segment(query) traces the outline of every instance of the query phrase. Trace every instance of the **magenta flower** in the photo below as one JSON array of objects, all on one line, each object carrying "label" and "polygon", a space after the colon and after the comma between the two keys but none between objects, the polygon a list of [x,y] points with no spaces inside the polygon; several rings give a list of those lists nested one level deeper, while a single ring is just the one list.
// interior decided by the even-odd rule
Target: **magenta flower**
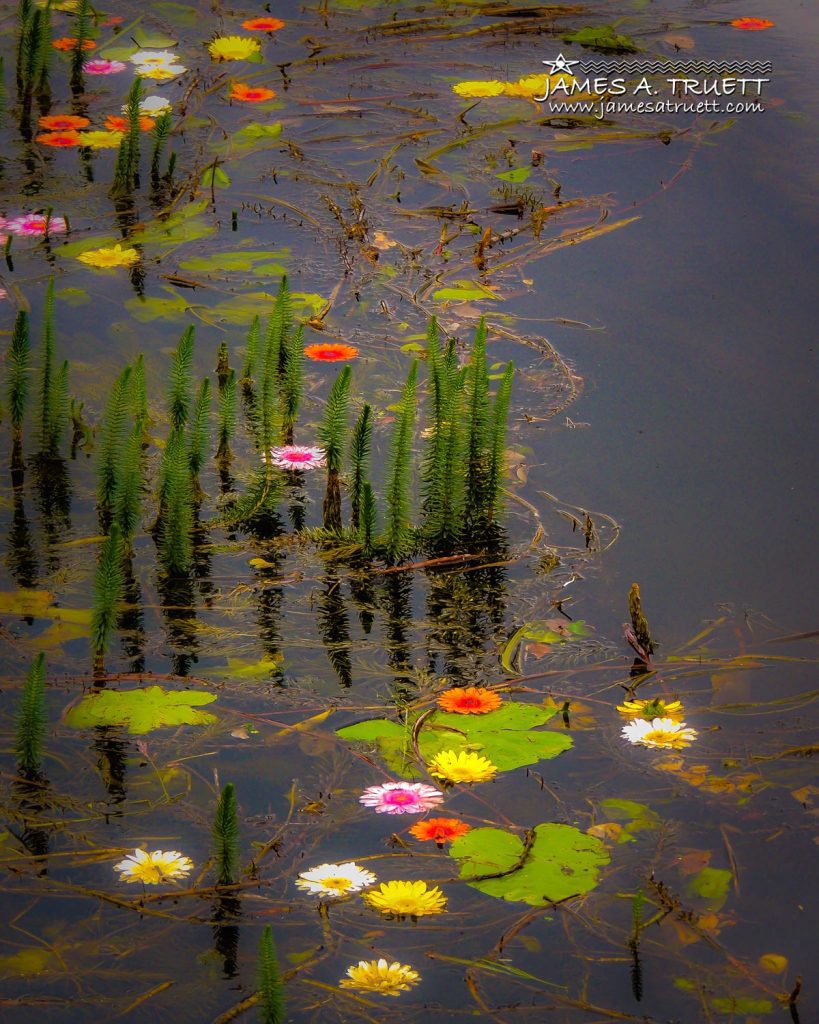
[{"label": "magenta flower", "polygon": [[434,787],[423,783],[414,783],[400,782],[368,787],[360,798],[360,803],[372,808],[378,813],[397,814],[422,813],[431,810],[443,801],[445,795]]},{"label": "magenta flower", "polygon": [[25,236],[45,236],[47,226],[49,235],[63,233],[67,230],[66,222],[63,217],[55,216],[47,218],[45,214],[26,214],[12,219],[6,222],[5,228],[14,234]]},{"label": "magenta flower", "polygon": [[323,467],[326,459],[326,453],[323,448],[291,445],[271,449],[269,454],[273,464],[281,468],[308,470]]},{"label": "magenta flower", "polygon": [[85,62],[83,66],[84,73],[95,75],[105,75],[118,73],[126,70],[126,66],[123,62],[108,60],[99,58]]}]

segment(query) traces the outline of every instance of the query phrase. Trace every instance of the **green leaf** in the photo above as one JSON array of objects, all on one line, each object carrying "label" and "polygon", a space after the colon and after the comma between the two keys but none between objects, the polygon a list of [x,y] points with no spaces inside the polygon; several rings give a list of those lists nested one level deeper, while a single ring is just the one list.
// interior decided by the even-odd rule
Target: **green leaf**
[{"label": "green leaf", "polygon": [[76,704],[68,708],[65,714],[65,723],[74,728],[88,728],[102,726],[124,726],[133,734],[142,734],[164,727],[175,727],[183,724],[194,725],[208,725],[216,721],[216,717],[209,713],[196,710],[194,706],[210,704],[217,699],[215,694],[197,690],[167,691],[158,685],[145,688],[125,691],[107,690],[87,694]]},{"label": "green leaf", "polygon": [[158,319],[165,320],[175,320],[187,316],[191,304],[188,300],[169,287],[163,287],[163,291],[171,297],[148,296],[136,297],[126,300],[124,306],[138,322],[151,322]]},{"label": "green leaf", "polygon": [[262,124],[258,122],[253,122],[244,126],[232,135],[229,141],[229,145],[232,150],[256,150],[265,146],[278,139],[282,132],[282,125],[278,122],[271,124]]},{"label": "green leaf", "polygon": [[732,874],[730,870],[705,867],[689,881],[689,892],[711,901],[724,902],[728,895],[732,880]]},{"label": "green leaf", "polygon": [[218,166],[210,166],[204,171],[201,182],[202,187],[207,188],[215,187],[216,188],[227,188],[231,185],[231,180],[227,173]]},{"label": "green leaf", "polygon": [[[558,709],[516,702],[506,702],[498,710],[479,716],[468,716],[455,713],[436,712],[425,721],[418,737],[419,749],[426,763],[443,750],[470,750],[486,757],[500,770],[509,770],[553,758],[572,746],[572,738],[561,732],[534,731],[555,715]],[[396,763],[406,766],[400,775],[415,777],[419,774],[418,767],[412,764],[409,735],[418,716],[410,716],[407,726],[384,719],[375,719],[342,728],[336,732],[342,739],[377,743],[380,755],[396,770]],[[411,765],[411,773],[406,770]]]},{"label": "green leaf", "polygon": [[509,182],[518,184],[527,181],[531,174],[531,167],[522,167],[496,174],[496,178]]},{"label": "green leaf", "polygon": [[192,27],[198,24],[200,14],[194,7],[184,4],[177,3],[170,0],[160,0],[152,4],[152,10],[172,24],[187,27]]},{"label": "green leaf", "polygon": [[644,804],[629,800],[609,798],[601,801],[599,807],[610,820],[625,823],[618,840],[619,843],[635,841],[635,834],[641,831],[659,828],[661,824],[661,820],[657,814]]},{"label": "green leaf", "polygon": [[454,286],[437,289],[433,294],[434,301],[453,301],[458,302],[488,300],[498,301],[499,297],[491,290],[475,282],[461,280],[454,282]]},{"label": "green leaf", "polygon": [[132,30],[130,34],[140,49],[162,49],[177,45],[178,40],[159,32],[151,31],[147,31],[140,26],[136,26]]},{"label": "green leaf", "polygon": [[180,268],[200,273],[217,272],[222,273],[243,272],[261,276],[279,276],[287,272],[283,264],[269,261],[286,259],[290,254],[288,249],[253,251],[220,252],[210,256],[193,256],[180,261]]},{"label": "green leaf", "polygon": [[582,46],[605,52],[638,52],[638,48],[630,38],[616,33],[613,27],[609,25],[604,25],[593,27],[585,27],[573,33],[565,33],[562,38],[564,42],[569,43],[575,42]]},{"label": "green leaf", "polygon": [[[473,887],[489,895],[509,901],[519,901],[535,906],[591,891],[598,884],[600,867],[608,863],[610,859],[605,847],[599,840],[571,826],[545,822],[534,828],[534,842],[519,867],[515,868],[524,853],[524,843],[517,835],[495,828],[474,829],[454,842],[449,854],[458,861],[460,877]],[[510,872],[500,878],[470,881],[473,877],[506,871]]]},{"label": "green leaf", "polygon": [[747,1016],[755,1014],[764,1014],[772,1012],[773,1006],[771,1001],[764,999],[757,999],[750,997],[731,997],[725,998],[715,997],[710,1000],[713,1009],[720,1013],[743,1016]]},{"label": "green leaf", "polygon": [[215,224],[207,222],[199,216],[208,208],[208,200],[187,204],[168,218],[152,220],[134,232],[128,238],[128,244],[148,245],[156,244],[165,246],[169,245],[175,246],[189,241],[198,240],[214,234],[217,229]]}]

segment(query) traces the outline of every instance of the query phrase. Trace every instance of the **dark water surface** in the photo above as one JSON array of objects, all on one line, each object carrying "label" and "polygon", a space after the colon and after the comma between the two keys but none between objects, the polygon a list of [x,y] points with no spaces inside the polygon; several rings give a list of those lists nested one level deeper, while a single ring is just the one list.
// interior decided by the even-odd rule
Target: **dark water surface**
[{"label": "dark water surface", "polygon": [[[288,24],[264,44],[265,64],[212,64],[203,44],[265,10],[121,4],[109,12],[170,38],[189,74],[151,90],[174,101],[175,180],[152,190],[145,155],[133,205],[108,197],[116,151],[59,150],[25,141],[14,93],[14,10],[3,8],[6,99],[0,216],[52,208],[72,229],[47,243],[16,237],[1,275],[0,327],[10,339],[16,309],[31,308],[33,358],[22,476],[6,472],[0,497],[3,784],[0,860],[5,927],[0,937],[3,1021],[253,1021],[259,935],[270,924],[286,976],[287,1021],[720,1021],[811,1021],[815,1012],[815,720],[815,507],[817,89],[810,76],[818,20],[811,4],[597,3],[524,33],[470,31],[499,20],[510,5],[329,5],[273,9]],[[445,563],[386,573],[330,556],[313,535],[288,533],[303,508],[309,528],[321,524],[322,472],[284,498],[278,539],[223,527],[213,412],[194,567],[171,581],[160,569],[151,533],[167,419],[168,360],[186,324],[196,324],[195,378],[211,374],[223,339],[239,372],[252,316],[266,317],[284,269],[295,292],[316,294],[304,340],[353,342],[353,408],[372,401],[376,419],[372,476],[381,497],[398,392],[431,313],[464,347],[485,313],[493,373],[510,357],[517,367],[508,440],[507,540],[466,570]],[[504,700],[561,708],[546,728],[574,740],[562,755],[449,790],[437,814],[524,834],[540,822],[570,826],[603,840],[609,859],[587,894],[557,903],[499,899],[459,882],[455,860],[407,834],[417,816],[374,814],[357,800],[364,789],[400,777],[373,743],[352,746],[334,734],[342,725],[431,708],[442,681],[503,688]],[[636,39],[648,58],[772,61],[766,111],[716,119],[663,114],[565,130],[537,123],[544,111],[522,99],[458,100],[450,86],[461,79],[520,79],[563,50],[573,59],[590,55],[559,34],[606,22]],[[210,722],[134,734],[112,724],[73,729],[65,712],[92,687],[89,610],[101,532],[94,506],[103,412],[116,374],[144,352],[150,418],[142,522],[104,681],[114,691],[150,684],[215,693]],[[684,750],[649,749],[626,742],[616,707],[626,694],[634,655],[621,636],[635,579],[659,649],[637,696],[682,700],[697,740]],[[96,437],[94,451],[45,463],[37,458],[36,396],[45,287],[55,277],[57,345]],[[294,882],[309,867],[351,860],[388,879],[423,879],[445,890],[448,913],[411,920],[386,920],[354,897],[321,910]],[[23,772],[16,756],[21,686],[37,651],[47,652],[47,724],[41,769]],[[132,72],[86,79],[73,104],[62,53],[52,64],[52,114],[87,109],[95,129],[124,102]],[[216,798],[227,781],[239,795],[240,887],[214,889],[211,831]],[[112,867],[133,849],[182,851],[195,865],[188,879],[155,887],[124,884]],[[350,964],[381,957],[413,966],[421,982],[398,998],[337,987]],[[309,362],[296,442],[313,445],[336,366]],[[117,241],[140,246],[138,273],[86,269],[75,255]],[[496,209],[521,197],[535,208],[553,204],[556,181],[562,207],[536,240],[524,220]],[[238,492],[247,487],[259,456],[242,424],[231,469]],[[225,140],[248,122],[282,123],[282,137],[242,149]],[[271,105],[227,105],[231,79],[276,89]],[[139,235],[196,201],[204,204],[173,237]],[[590,632],[566,643],[535,635],[562,622],[560,609]],[[462,283],[496,290],[496,299],[436,299],[434,291]],[[505,185],[495,174],[529,165],[534,149],[544,154],[526,185]],[[727,23],[745,15],[776,21],[768,31],[740,32]],[[224,190],[200,184],[215,156],[231,180]],[[496,240],[482,269],[474,248],[487,226]],[[225,261],[239,251],[268,254],[249,270]],[[14,462],[4,385],[4,466]],[[55,12],[55,36],[72,34],[73,17]],[[418,454],[429,419],[425,404],[412,443]],[[529,623],[515,660],[507,641]],[[101,28],[101,52],[123,44]],[[357,196],[368,230],[356,235]],[[586,509],[597,534],[583,541]]]}]

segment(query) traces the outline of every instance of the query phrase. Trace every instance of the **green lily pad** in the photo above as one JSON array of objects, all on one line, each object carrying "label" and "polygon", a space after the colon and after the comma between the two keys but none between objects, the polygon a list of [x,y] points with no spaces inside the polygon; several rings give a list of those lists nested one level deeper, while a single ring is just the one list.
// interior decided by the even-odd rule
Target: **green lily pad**
[{"label": "green lily pad", "polygon": [[589,635],[590,631],[583,620],[561,623],[559,629],[555,627],[555,620],[534,620],[519,627],[502,647],[500,654],[501,665],[507,672],[517,675],[520,671],[520,666],[517,662],[521,647],[527,642],[552,645],[569,643]]},{"label": "green lily pad", "polygon": [[609,25],[604,25],[593,27],[585,27],[573,33],[565,33],[562,38],[564,42],[569,43],[575,42],[582,46],[603,52],[618,52],[623,53],[638,52],[638,48],[630,38],[616,33],[613,27]]},{"label": "green lily pad", "polygon": [[661,822],[660,817],[646,805],[630,800],[610,798],[600,801],[600,808],[610,820],[624,823],[618,841],[620,843],[635,841],[635,834],[641,831],[660,828]]},{"label": "green lily pad", "polygon": [[705,867],[690,880],[688,888],[691,894],[699,896],[711,902],[721,905],[727,899],[732,881],[732,874],[730,870]]},{"label": "green lily pad", "polygon": [[286,267],[275,261],[289,257],[289,249],[277,250],[220,252],[210,256],[193,256],[180,261],[179,268],[200,273],[226,273],[241,272],[255,274],[263,273],[280,275],[287,272]]},{"label": "green lily pad", "polygon": [[217,227],[199,216],[208,208],[208,200],[188,204],[167,218],[153,220],[131,234],[128,240],[129,244],[142,245],[158,244],[165,246],[169,245],[173,246],[211,236],[216,232]]},{"label": "green lily pad", "polygon": [[498,301],[499,296],[489,289],[475,282],[460,280],[454,282],[453,286],[438,289],[433,294],[433,300],[438,301],[451,301],[458,302],[488,300]]},{"label": "green lily pad", "polygon": [[497,178],[508,182],[517,184],[527,181],[531,174],[531,167],[521,167],[496,174]]},{"label": "green lily pad", "polygon": [[88,694],[65,712],[65,723],[74,728],[87,728],[103,726],[124,726],[133,734],[144,734],[159,728],[183,725],[208,725],[216,721],[216,716],[197,710],[195,706],[209,704],[217,699],[216,695],[205,691],[189,690],[169,691],[155,685],[146,688],[123,691],[107,690]]},{"label": "green lily pad", "polygon": [[279,121],[272,124],[263,124],[256,121],[244,126],[232,135],[229,141],[230,150],[237,151],[256,150],[262,148],[278,139],[282,132],[282,126]]},{"label": "green lily pad", "polygon": [[[524,858],[524,842],[515,834],[494,828],[474,829],[454,842],[450,848],[450,855],[459,862],[460,877],[473,887],[485,893],[507,901],[516,901],[538,906],[591,891],[599,883],[599,868],[611,860],[603,843],[571,826],[544,822],[535,827],[533,844]],[[472,878],[509,871],[501,877],[469,882]]]},{"label": "green lily pad", "polygon": [[228,174],[218,166],[211,166],[204,171],[201,181],[202,188],[211,188],[211,187],[224,189],[230,186],[231,180]]},{"label": "green lily pad", "polygon": [[[454,713],[436,712],[425,721],[418,735],[418,745],[422,756],[427,763],[437,754],[445,750],[474,751],[487,758],[500,770],[510,770],[555,757],[572,746],[572,738],[562,732],[534,731],[555,715],[557,709],[516,702],[506,702],[497,710],[478,717]],[[342,739],[376,743],[384,760],[405,777],[417,777],[418,769],[412,763],[411,736],[417,716],[412,716],[406,726],[386,719],[373,719],[342,728],[336,732]]]}]

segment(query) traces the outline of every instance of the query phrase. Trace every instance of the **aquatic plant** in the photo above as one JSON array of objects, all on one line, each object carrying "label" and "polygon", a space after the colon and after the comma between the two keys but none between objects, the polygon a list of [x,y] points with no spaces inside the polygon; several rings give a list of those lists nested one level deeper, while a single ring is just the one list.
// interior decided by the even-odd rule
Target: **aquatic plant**
[{"label": "aquatic plant", "polygon": [[349,454],[351,470],[350,475],[351,529],[357,533],[361,522],[361,508],[363,496],[363,490],[368,478],[369,462],[373,426],[371,405],[365,403],[356,421],[351,437]]},{"label": "aquatic plant", "polygon": [[104,656],[110,646],[111,637],[116,625],[117,617],[117,605],[120,599],[125,581],[122,563],[122,539],[118,525],[112,522],[108,535],[100,547],[92,590],[91,645],[95,675],[104,673]]},{"label": "aquatic plant", "polygon": [[487,713],[495,710],[501,706],[501,697],[497,692],[481,687],[453,687],[438,696],[438,704],[444,711],[457,713],[477,715]]},{"label": "aquatic plant", "polygon": [[397,814],[422,813],[432,809],[443,801],[444,795],[434,787],[423,783],[398,782],[368,787],[358,800],[365,806],[373,808],[378,813]]},{"label": "aquatic plant", "polygon": [[123,196],[128,194],[138,185],[140,157],[140,121],[142,97],[142,89],[141,78],[135,76],[128,94],[125,110],[128,127],[120,143],[116,162],[111,190],[112,196]]},{"label": "aquatic plant", "polygon": [[388,465],[388,476],[386,496],[387,508],[386,532],[383,540],[387,561],[392,562],[400,561],[409,550],[411,535],[410,513],[410,491],[412,466],[411,451],[416,405],[416,391],[418,364],[414,359],[399,401],[392,437]]},{"label": "aquatic plant", "polygon": [[241,380],[243,389],[252,388],[258,367],[259,351],[261,332],[260,317],[255,314],[248,332],[245,351],[245,357]]},{"label": "aquatic plant", "polygon": [[114,484],[113,505],[113,522],[117,525],[125,546],[130,546],[140,521],[143,485],[142,457],[143,449],[144,421],[138,417],[122,449]]},{"label": "aquatic plant", "polygon": [[300,873],[296,880],[296,886],[300,889],[323,898],[340,898],[359,891],[375,883],[377,878],[373,873],[362,868],[354,862],[346,862],[341,864],[327,863]]},{"label": "aquatic plant", "polygon": [[130,412],[137,419],[142,420],[143,426],[147,427],[148,419],[148,410],[144,355],[140,353],[134,363],[130,383]]},{"label": "aquatic plant", "polygon": [[232,35],[214,38],[207,47],[213,60],[222,61],[247,60],[260,52],[260,44],[258,40],[248,37]]},{"label": "aquatic plant", "polygon": [[369,482],[365,482],[362,487],[360,511],[360,518],[358,532],[358,539],[365,557],[370,557],[373,551],[377,528],[377,506],[373,487]]},{"label": "aquatic plant", "polygon": [[189,570],[193,553],[192,541],[194,525],[193,496],[189,457],[184,432],[180,426],[171,430],[163,454],[160,472],[160,510],[157,523],[159,535],[159,557],[165,572],[170,576],[184,576]]},{"label": "aquatic plant", "polygon": [[460,403],[464,374],[459,370],[454,341],[448,341],[445,351],[441,351],[436,317],[432,317],[427,330],[427,363],[429,376],[428,385],[431,401],[431,415],[430,434],[422,461],[421,483],[423,526],[423,535],[433,550],[444,549],[456,543],[461,531],[461,509],[463,482],[460,454],[461,429],[460,418]]},{"label": "aquatic plant", "polygon": [[183,878],[191,872],[194,866],[191,860],[177,851],[156,851],[148,852],[137,848],[133,854],[127,855],[125,859],[114,865],[114,870],[120,873],[120,881],[137,882],[144,884],[158,884]]},{"label": "aquatic plant", "polygon": [[23,427],[28,403],[29,389],[30,344],[29,335],[29,316],[25,310],[19,310],[16,315],[10,343],[6,355],[6,393],[12,430],[13,443],[17,448],[22,442]]},{"label": "aquatic plant", "polygon": [[102,525],[106,524],[113,508],[114,499],[119,471],[122,445],[124,440],[131,397],[131,381],[133,370],[131,366],[126,366],[114,382],[106,408],[101,429],[100,452],[97,473],[98,480],[97,505]]},{"label": "aquatic plant", "polygon": [[641,718],[637,718],[624,725],[621,731],[623,737],[633,744],[656,748],[673,749],[679,749],[689,746],[697,737],[697,731],[687,726],[685,722],[674,720],[670,718],[656,718],[650,722]]},{"label": "aquatic plant", "polygon": [[50,278],[46,291],[44,310],[40,389],[40,437],[41,451],[48,456],[55,456],[59,449],[68,421],[68,361],[64,361],[59,367],[55,366],[56,362],[54,316],[54,279]]},{"label": "aquatic plant", "polygon": [[344,367],[335,380],[330,390],[327,400],[324,419],[317,433],[325,451],[327,468],[327,483],[323,507],[323,524],[325,529],[335,533],[340,533],[342,526],[340,476],[342,467],[348,404],[352,372],[350,367]]},{"label": "aquatic plant", "polygon": [[437,915],[446,911],[447,899],[437,886],[430,888],[422,881],[391,881],[380,884],[378,888],[366,894],[363,898],[366,903],[386,916],[397,918],[409,916],[414,919],[423,916]]},{"label": "aquatic plant", "polygon": [[172,356],[168,400],[168,412],[172,430],[180,430],[187,424],[190,412],[191,395],[193,384],[192,370],[195,336],[195,330],[192,325],[185,329]]},{"label": "aquatic plant", "polygon": [[464,515],[469,529],[480,519],[486,507],[488,476],[488,455],[490,444],[489,417],[489,385],[486,361],[486,338],[487,334],[485,320],[481,318],[476,332],[465,381],[465,414],[466,424],[464,454],[466,466],[464,497]]},{"label": "aquatic plant", "polygon": [[655,647],[648,624],[642,609],[640,589],[638,583],[632,583],[629,593],[628,602],[632,629],[637,645],[648,658],[654,653]]},{"label": "aquatic plant", "polygon": [[194,486],[198,491],[198,476],[205,462],[210,439],[208,418],[210,406],[210,379],[206,377],[202,380],[195,399],[191,417],[188,452],[189,467]]},{"label": "aquatic plant", "polygon": [[299,325],[298,330],[285,332],[282,341],[280,356],[281,396],[281,440],[284,445],[291,445],[303,395],[304,379],[303,326]]},{"label": "aquatic plant", "polygon": [[507,365],[498,387],[491,413],[489,451],[489,462],[486,486],[485,518],[487,522],[492,522],[498,512],[505,464],[504,459],[506,432],[514,373],[514,364],[510,361]]},{"label": "aquatic plant", "polygon": [[36,656],[29,670],[21,695],[17,713],[15,750],[20,772],[31,774],[39,772],[46,725],[45,692],[45,654],[41,651]]},{"label": "aquatic plant", "polygon": [[217,461],[226,462],[231,458],[230,444],[236,430],[236,370],[230,369],[224,379],[224,384],[220,376],[218,407],[217,447],[216,456]]},{"label": "aquatic plant", "polygon": [[164,111],[157,117],[152,130],[152,145],[150,165],[151,182],[156,188],[160,178],[160,165],[170,135],[171,123],[171,116],[168,111]]},{"label": "aquatic plant", "polygon": [[411,966],[397,962],[388,963],[384,958],[378,960],[361,961],[356,965],[351,965],[347,970],[347,977],[340,980],[339,987],[383,995],[398,996],[401,992],[410,991],[420,980],[420,975]]},{"label": "aquatic plant", "polygon": [[449,783],[471,783],[491,780],[497,773],[497,766],[487,759],[472,751],[464,751],[446,750],[440,752],[433,757],[427,766],[430,774]]},{"label": "aquatic plant", "polygon": [[279,966],[277,953],[270,925],[265,925],[260,936],[258,962],[258,982],[260,1017],[262,1024],[283,1024],[285,1016],[284,985]]},{"label": "aquatic plant", "polygon": [[76,19],[74,43],[72,50],[70,80],[72,90],[76,93],[82,92],[83,87],[84,50],[93,49],[96,45],[90,36],[92,10],[90,0],[78,0]]},{"label": "aquatic plant", "polygon": [[48,78],[52,47],[51,40],[50,8],[36,8],[29,0],[19,0],[17,11],[16,81],[18,100],[22,105],[24,122],[28,122],[28,113],[34,93],[46,97],[49,91]]},{"label": "aquatic plant", "polygon": [[228,782],[222,790],[217,804],[212,832],[213,854],[218,885],[232,885],[236,880],[239,861],[239,838],[238,809],[234,785]]}]

